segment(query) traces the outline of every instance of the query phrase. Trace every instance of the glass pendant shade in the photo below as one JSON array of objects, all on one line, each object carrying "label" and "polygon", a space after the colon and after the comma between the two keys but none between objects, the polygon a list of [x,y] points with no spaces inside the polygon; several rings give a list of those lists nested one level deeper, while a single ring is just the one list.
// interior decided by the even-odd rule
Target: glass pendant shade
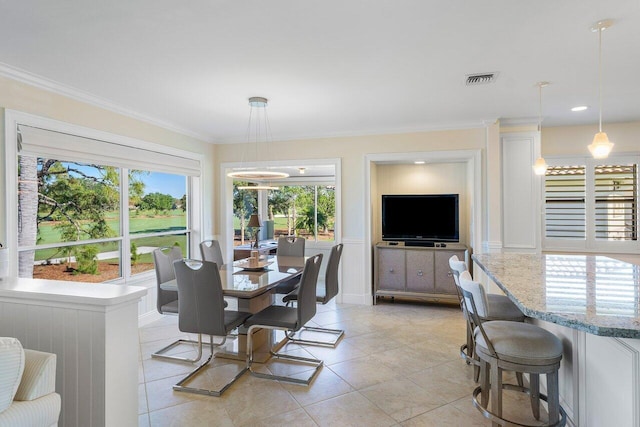
[{"label": "glass pendant shade", "polygon": [[606,133],[604,132],[598,132],[594,137],[592,144],[589,145],[588,148],[592,155],[594,159],[600,159],[607,158],[613,147],[614,143],[610,142]]},{"label": "glass pendant shade", "polygon": [[548,166],[544,158],[540,157],[536,161],[533,166],[534,172],[537,175],[545,175]]}]

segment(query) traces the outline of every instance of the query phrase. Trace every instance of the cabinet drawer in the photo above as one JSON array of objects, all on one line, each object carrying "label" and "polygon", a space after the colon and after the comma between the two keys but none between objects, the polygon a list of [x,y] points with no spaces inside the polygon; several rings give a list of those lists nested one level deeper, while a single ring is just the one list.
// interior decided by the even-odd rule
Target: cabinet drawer
[{"label": "cabinet drawer", "polygon": [[448,259],[452,256],[457,255],[460,260],[465,260],[465,251],[461,250],[457,251],[453,250],[448,250],[444,251],[437,251],[435,254],[435,290],[437,293],[457,295],[454,279],[450,271]]},{"label": "cabinet drawer", "polygon": [[434,252],[422,250],[406,250],[406,290],[412,292],[422,292],[429,293],[433,292],[434,284]]},{"label": "cabinet drawer", "polygon": [[405,286],[405,253],[401,250],[378,250],[378,266],[377,270],[378,274],[378,289],[385,290],[404,290]]}]

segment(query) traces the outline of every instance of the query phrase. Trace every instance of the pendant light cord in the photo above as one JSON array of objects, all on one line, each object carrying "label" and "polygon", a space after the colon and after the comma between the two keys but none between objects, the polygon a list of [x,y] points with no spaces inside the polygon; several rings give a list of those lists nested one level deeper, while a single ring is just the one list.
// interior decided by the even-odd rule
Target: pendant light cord
[{"label": "pendant light cord", "polygon": [[543,84],[541,83],[538,84],[539,88],[539,110],[538,131],[541,132],[542,114],[542,90]]},{"label": "pendant light cord", "polygon": [[599,38],[599,72],[598,70],[599,76],[599,132],[602,132],[602,33],[603,29],[601,26],[598,30]]}]

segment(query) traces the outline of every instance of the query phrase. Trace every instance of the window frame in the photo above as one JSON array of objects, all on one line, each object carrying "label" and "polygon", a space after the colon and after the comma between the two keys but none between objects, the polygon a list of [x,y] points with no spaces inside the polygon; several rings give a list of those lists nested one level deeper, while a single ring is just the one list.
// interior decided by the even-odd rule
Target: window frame
[{"label": "window frame", "polygon": [[[152,151],[169,156],[179,156],[197,162],[199,171],[197,175],[186,173],[189,208],[187,210],[187,228],[179,233],[189,234],[187,253],[196,253],[198,243],[202,239],[203,195],[202,187],[204,155],[182,150],[172,147],[63,122],[13,110],[6,109],[5,114],[5,204],[4,209],[6,213],[5,231],[7,247],[14,249],[9,251],[9,277],[17,277],[18,249],[18,237],[17,232],[18,216],[17,209],[12,209],[11,206],[17,206],[17,170],[18,152],[16,144],[18,126],[23,125],[68,134],[73,136],[122,145],[136,149]],[[153,270],[131,276],[130,262],[122,262],[130,259],[130,248],[128,244],[121,244],[121,268],[123,277],[103,283],[120,284],[133,284],[147,281],[154,276]],[[121,185],[126,191],[120,193],[121,203],[121,235],[114,239],[125,243],[130,240],[128,202],[128,181],[125,168],[120,167],[123,172]],[[60,149],[60,160],[64,161],[64,149]],[[92,241],[82,241],[83,245]]]},{"label": "window frame", "polygon": [[[335,173],[334,177],[335,193],[335,225],[333,241],[308,241],[305,247],[320,250],[329,249],[342,241],[342,224],[341,203],[342,197],[341,168],[341,158],[319,158],[317,159],[295,160],[269,161],[269,166],[273,167],[282,166],[290,166],[301,167],[317,165],[333,165]],[[222,209],[221,216],[221,222],[222,230],[233,230],[233,179],[226,175],[235,168],[248,167],[265,167],[262,162],[246,162],[234,161],[221,163],[219,171],[219,192]],[[233,235],[231,231],[217,237],[224,243],[224,253],[233,253]],[[267,197],[266,192],[261,190],[258,195],[260,207],[264,207],[265,211],[262,215],[266,218]],[[318,181],[318,185],[325,185],[324,181]],[[261,196],[264,200],[260,201]]]},{"label": "window frame", "polygon": [[[595,166],[606,164],[619,164],[634,163],[640,166],[640,151],[631,153],[615,153],[604,159],[594,159],[589,156],[545,156],[547,164],[551,166],[585,165],[585,239],[573,239],[551,238],[546,237],[545,226],[546,219],[545,208],[545,176],[541,181],[541,243],[543,251],[562,251],[585,252],[614,253],[638,253],[640,249],[640,237],[634,241],[615,241],[595,238]],[[640,201],[640,188],[637,188],[636,196]],[[640,214],[640,205],[636,212]]]}]

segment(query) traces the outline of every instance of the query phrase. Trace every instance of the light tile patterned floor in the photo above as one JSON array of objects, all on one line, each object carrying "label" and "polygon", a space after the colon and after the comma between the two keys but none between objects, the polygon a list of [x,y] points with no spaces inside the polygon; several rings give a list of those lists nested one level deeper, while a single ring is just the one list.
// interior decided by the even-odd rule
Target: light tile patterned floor
[{"label": "light tile patterned floor", "polygon": [[[287,344],[286,350],[323,359],[325,365],[311,386],[307,387],[253,377],[247,373],[220,398],[172,391],[172,385],[195,367],[191,364],[149,358],[150,354],[179,337],[186,337],[177,329],[177,317],[169,316],[140,329],[139,398],[139,426],[352,426],[491,426],[472,405],[471,394],[476,385],[472,379],[472,370],[459,356],[459,347],[465,337],[465,325],[458,307],[396,302],[384,302],[374,306],[362,306],[331,303],[320,307],[312,322],[318,325],[346,330],[345,337],[336,349]],[[530,407],[523,394],[509,392],[505,397],[505,413],[515,420],[532,422]],[[219,376],[232,375],[240,365],[223,359],[214,359],[211,368],[197,380],[204,387]]]}]

